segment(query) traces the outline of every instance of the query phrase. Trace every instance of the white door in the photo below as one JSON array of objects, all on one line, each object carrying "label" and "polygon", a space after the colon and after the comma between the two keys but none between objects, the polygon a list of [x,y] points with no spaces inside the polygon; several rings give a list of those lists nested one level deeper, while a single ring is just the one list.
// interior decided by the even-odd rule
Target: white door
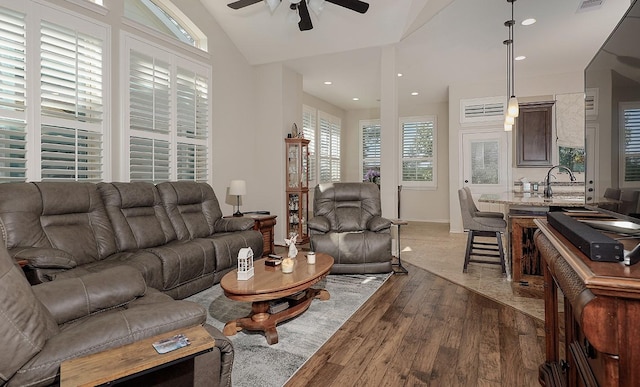
[{"label": "white door", "polygon": [[493,130],[491,131],[475,131],[463,132],[461,144],[462,185],[470,187],[474,194],[493,193],[502,193],[509,190],[509,162],[511,133],[503,130]]}]

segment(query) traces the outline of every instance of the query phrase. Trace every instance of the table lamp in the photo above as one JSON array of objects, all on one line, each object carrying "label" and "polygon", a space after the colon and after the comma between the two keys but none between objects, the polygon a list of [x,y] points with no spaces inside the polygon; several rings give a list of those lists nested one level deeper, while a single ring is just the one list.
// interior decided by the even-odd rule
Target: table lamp
[{"label": "table lamp", "polygon": [[244,215],[240,211],[240,196],[246,195],[246,182],[243,180],[232,180],[230,184],[229,191],[229,195],[234,195],[237,199],[237,211],[232,215],[235,217],[240,217]]}]

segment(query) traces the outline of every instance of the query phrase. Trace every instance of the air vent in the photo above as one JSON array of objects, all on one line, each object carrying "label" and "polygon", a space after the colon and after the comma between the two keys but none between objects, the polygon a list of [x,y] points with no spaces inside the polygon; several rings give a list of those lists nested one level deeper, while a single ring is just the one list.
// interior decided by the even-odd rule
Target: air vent
[{"label": "air vent", "polygon": [[601,8],[601,7],[604,2],[604,0],[581,0],[578,8],[577,13],[595,10]]},{"label": "air vent", "polygon": [[585,110],[586,116],[592,119],[597,118],[598,114],[598,88],[590,88],[586,89],[585,96]]},{"label": "air vent", "polygon": [[469,99],[464,99],[460,101],[460,122],[464,124],[467,123],[473,123],[493,121],[499,121],[503,119],[506,99],[505,97],[491,97],[493,98]]}]

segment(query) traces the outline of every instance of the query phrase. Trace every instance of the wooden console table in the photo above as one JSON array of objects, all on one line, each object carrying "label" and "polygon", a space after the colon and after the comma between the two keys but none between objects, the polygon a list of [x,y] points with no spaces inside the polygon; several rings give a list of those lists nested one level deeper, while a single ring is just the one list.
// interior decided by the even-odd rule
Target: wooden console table
[{"label": "wooden console table", "polygon": [[[131,344],[82,357],[64,361],[61,365],[60,387],[93,386],[108,384],[120,380],[135,380],[129,379],[139,375],[153,377],[152,373],[166,371],[174,378],[178,378],[183,373],[173,368],[188,364],[187,376],[193,384],[193,359],[198,355],[209,352],[213,349],[215,342],[208,332],[201,326],[176,330],[142,340]],[[169,338],[177,334],[184,334],[192,344],[164,354],[158,354],[151,344],[162,339]],[[143,385],[151,385],[151,379],[145,381],[137,380],[132,384]],[[165,381],[170,375],[159,375],[157,377]]]},{"label": "wooden console table", "polygon": [[[546,362],[540,366],[539,380],[543,386],[640,386],[640,290],[640,263],[628,267],[619,262],[593,262],[545,220],[535,219],[540,231],[535,234],[535,242],[543,259],[545,308]],[[558,289],[564,297],[564,317],[559,313]],[[624,239],[625,249],[629,250],[640,241]],[[563,329],[565,333],[565,340],[560,340]]]}]

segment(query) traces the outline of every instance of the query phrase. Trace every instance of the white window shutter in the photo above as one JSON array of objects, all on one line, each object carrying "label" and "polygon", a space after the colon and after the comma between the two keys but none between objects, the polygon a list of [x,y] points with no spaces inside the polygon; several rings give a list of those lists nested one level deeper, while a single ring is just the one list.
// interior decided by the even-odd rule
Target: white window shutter
[{"label": "white window shutter", "polygon": [[130,137],[130,179],[133,181],[144,181],[151,182],[166,181],[170,180],[170,147],[168,141],[149,139],[150,138]]},{"label": "white window shutter", "polygon": [[13,181],[24,181],[26,177],[26,150],[27,146],[26,133],[26,98],[25,94],[26,86],[25,64],[26,60],[26,34],[25,15],[8,9],[0,8],[0,33],[2,37],[0,41],[0,92],[0,182]]},{"label": "white window shutter", "polygon": [[624,182],[640,182],[640,107],[629,107],[623,109],[624,129]]},{"label": "white window shutter", "polygon": [[315,185],[316,179],[316,171],[317,167],[316,158],[316,110],[308,106],[303,106],[303,137],[311,142],[308,143],[309,159],[308,177],[310,185]]},{"label": "white window shutter", "polygon": [[436,173],[435,163],[436,159],[436,141],[435,118],[429,117],[415,117],[401,119],[402,137],[401,142],[402,170],[401,176],[403,185],[418,187],[432,187],[436,185],[435,177]]},{"label": "white window shutter", "polygon": [[41,130],[41,174],[42,180],[71,180],[98,181],[102,180],[102,134],[90,131],[65,127],[42,125]]}]

